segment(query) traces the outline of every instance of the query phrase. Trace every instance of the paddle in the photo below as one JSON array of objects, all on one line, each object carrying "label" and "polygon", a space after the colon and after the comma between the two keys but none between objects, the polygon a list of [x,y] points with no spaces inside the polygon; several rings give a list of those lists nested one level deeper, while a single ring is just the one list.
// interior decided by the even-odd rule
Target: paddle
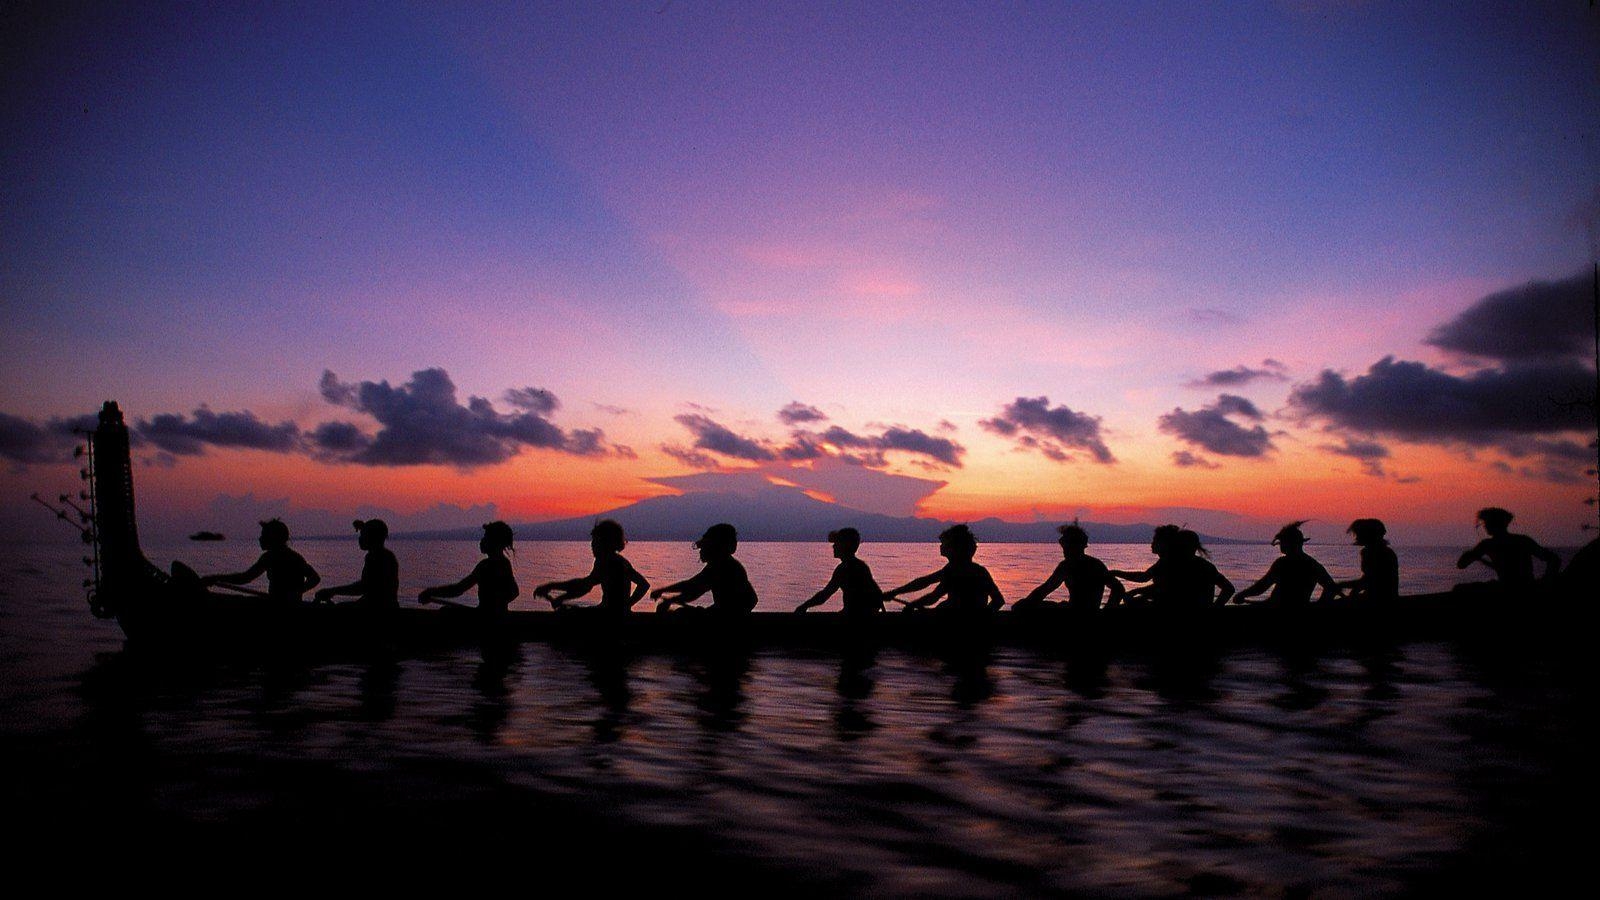
[{"label": "paddle", "polygon": [[442,607],[450,607],[460,609],[471,609],[476,608],[471,606],[453,601],[439,598],[420,596],[419,594],[417,602],[422,605],[436,604]]},{"label": "paddle", "polygon": [[259,597],[269,597],[267,592],[242,586],[225,583],[215,583],[210,586],[240,593],[245,595]]}]

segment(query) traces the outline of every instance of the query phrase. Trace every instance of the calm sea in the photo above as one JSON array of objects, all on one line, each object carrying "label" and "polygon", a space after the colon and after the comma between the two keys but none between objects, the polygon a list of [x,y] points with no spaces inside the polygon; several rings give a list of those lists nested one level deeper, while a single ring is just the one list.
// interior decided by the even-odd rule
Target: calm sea
[{"label": "calm sea", "polygon": [[[78,547],[17,543],[0,548],[0,734],[6,754],[4,808],[45,844],[76,845],[89,830],[191,842],[245,834],[251,847],[322,847],[359,837],[393,848],[385,867],[431,846],[465,847],[538,874],[570,870],[599,853],[615,864],[587,870],[593,883],[734,886],[774,893],[970,896],[1062,894],[1369,895],[1479,889],[1577,864],[1562,817],[1588,811],[1578,793],[1578,661],[1526,648],[1423,643],[1298,654],[1250,649],[1219,656],[1066,659],[1010,649],[958,660],[887,648],[864,658],[767,650],[734,658],[645,652],[622,657],[533,644],[502,652],[465,648],[416,657],[192,664],[150,658],[124,645],[116,625],[90,618],[79,589]],[[824,581],[832,562],[822,544],[748,544],[739,550],[767,609],[790,609]],[[478,558],[470,542],[395,542],[405,593],[461,577]],[[1053,545],[984,545],[979,552],[1009,599],[1023,595],[1059,558]],[[586,544],[533,542],[519,547],[515,565],[522,587],[587,571]],[[934,569],[939,561],[932,545],[867,544],[862,553],[885,585]],[[147,547],[158,563],[181,557],[202,573],[243,568],[255,555],[251,542]],[[657,585],[694,573],[695,553],[687,543],[636,543],[627,555]],[[1404,588],[1414,593],[1456,582],[1452,549],[1401,548]],[[297,544],[330,584],[355,578],[360,563],[353,541]],[[1275,555],[1267,546],[1225,546],[1213,558],[1240,587],[1259,575]],[[1092,546],[1113,568],[1148,564],[1145,545]],[[1353,575],[1354,547],[1312,547],[1337,578]]]}]

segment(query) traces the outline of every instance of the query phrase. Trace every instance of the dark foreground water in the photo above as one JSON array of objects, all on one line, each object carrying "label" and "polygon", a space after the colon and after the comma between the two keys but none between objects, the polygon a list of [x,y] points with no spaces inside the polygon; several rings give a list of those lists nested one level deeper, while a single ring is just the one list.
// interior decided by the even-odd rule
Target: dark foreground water
[{"label": "dark foreground water", "polygon": [[[1216,894],[1336,896],[1494,890],[1587,868],[1577,838],[1589,834],[1588,751],[1576,739],[1578,704],[1590,702],[1575,653],[1541,646],[1464,646],[1442,643],[1102,659],[1052,657],[1008,648],[982,657],[940,658],[892,649],[856,658],[774,651],[729,657],[675,654],[602,655],[536,644],[498,650],[467,648],[430,656],[208,664],[148,658],[125,647],[114,624],[91,620],[78,592],[75,547],[12,545],[0,581],[0,710],[5,814],[22,835],[8,840],[15,866],[65,852],[96,861],[108,845],[148,858],[159,874],[209,861],[234,867],[228,890],[270,879],[302,880],[301,860],[333,861],[403,883],[415,872],[494,869],[514,875],[516,892],[738,888],[752,894],[875,895]],[[776,574],[763,597],[778,606],[803,599],[824,548],[773,544],[742,551]],[[471,547],[396,546],[417,585],[472,559]],[[582,561],[583,547],[531,548],[518,561],[525,585]],[[303,546],[334,582],[350,577],[349,547]],[[209,572],[249,549],[235,545],[177,549]],[[884,568],[921,569],[928,548],[907,549],[904,561],[883,547]],[[630,555],[677,566],[683,548],[640,546]],[[1253,547],[1239,550],[1241,569],[1271,559]]]}]

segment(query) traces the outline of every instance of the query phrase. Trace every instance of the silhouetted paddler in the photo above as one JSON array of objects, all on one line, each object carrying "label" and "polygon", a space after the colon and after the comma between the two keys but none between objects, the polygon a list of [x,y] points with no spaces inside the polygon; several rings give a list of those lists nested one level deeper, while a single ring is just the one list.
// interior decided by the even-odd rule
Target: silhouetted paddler
[{"label": "silhouetted paddler", "polygon": [[857,556],[861,540],[860,532],[854,528],[845,528],[829,532],[828,539],[833,547],[833,556],[840,560],[826,586],[797,607],[795,612],[804,612],[827,601],[836,592],[842,592],[842,601],[845,613],[852,616],[876,613],[883,611],[883,592],[873,577],[869,566]]},{"label": "silhouetted paddler", "polygon": [[1088,536],[1084,529],[1075,523],[1058,527],[1060,545],[1064,557],[1048,579],[1024,597],[1013,604],[1013,611],[1020,611],[1061,605],[1044,598],[1064,584],[1069,591],[1066,606],[1074,610],[1099,610],[1103,596],[1109,589],[1110,595],[1108,605],[1115,606],[1121,602],[1125,592],[1123,586],[1115,579],[1102,561],[1087,554]]},{"label": "silhouetted paddler", "polygon": [[594,563],[591,573],[581,578],[541,584],[534,591],[535,596],[545,598],[556,608],[563,608],[565,601],[583,596],[598,585],[601,589],[601,602],[595,609],[618,613],[628,612],[648,591],[649,583],[621,553],[627,544],[622,525],[608,518],[597,523],[591,531],[591,547]]},{"label": "silhouetted paddler", "polygon": [[1346,532],[1354,536],[1354,543],[1362,548],[1359,554],[1361,577],[1339,584],[1352,600],[1364,600],[1388,603],[1399,598],[1399,565],[1397,556],[1386,540],[1386,528],[1383,522],[1374,518],[1361,518],[1353,521]]},{"label": "silhouetted paddler", "polygon": [[389,529],[383,520],[374,518],[365,521],[357,520],[353,524],[358,533],[358,546],[366,552],[361,577],[356,581],[348,584],[324,588],[315,593],[314,602],[327,603],[335,596],[357,595],[356,605],[360,608],[374,610],[398,608],[398,563],[394,554],[384,546]]},{"label": "silhouetted paddler", "polygon": [[657,612],[665,612],[675,607],[682,609],[701,609],[687,604],[709,592],[713,596],[709,611],[722,615],[742,615],[753,610],[757,604],[758,598],[743,566],[733,557],[737,547],[737,532],[732,524],[720,523],[710,527],[695,544],[705,568],[691,578],[651,591],[651,597],[659,600]]},{"label": "silhouetted paddler", "polygon": [[440,598],[455,598],[476,586],[478,594],[478,611],[493,614],[505,612],[510,602],[518,596],[519,591],[507,552],[511,549],[514,537],[511,528],[501,520],[484,525],[484,535],[480,540],[479,549],[485,556],[464,579],[453,584],[427,588],[419,594],[418,601],[424,604],[436,601]]},{"label": "silhouetted paddler", "polygon": [[1156,527],[1150,548],[1158,557],[1157,562],[1143,572],[1113,571],[1114,577],[1137,582],[1149,582],[1149,586],[1129,591],[1127,598],[1134,601],[1149,600],[1156,608],[1168,611],[1194,611],[1212,604],[1223,605],[1234,595],[1234,586],[1205,557],[1206,552],[1196,532],[1171,524]]},{"label": "silhouetted paddler", "polygon": [[1546,568],[1541,580],[1552,580],[1559,570],[1560,560],[1558,555],[1539,544],[1530,536],[1510,533],[1508,527],[1514,517],[1509,511],[1495,506],[1478,511],[1477,518],[1489,536],[1461,555],[1457,568],[1464,569],[1476,561],[1482,561],[1495,572],[1497,581],[1503,585],[1520,587],[1531,585],[1535,582],[1533,562],[1535,558],[1545,562]]},{"label": "silhouetted paddler", "polygon": [[267,599],[277,606],[289,607],[299,603],[305,591],[312,589],[320,582],[320,577],[301,555],[288,547],[289,533],[286,524],[277,518],[260,523],[259,545],[264,552],[248,570],[237,573],[212,575],[201,579],[200,583],[205,586],[220,584],[239,585],[246,584],[265,574],[268,582]]},{"label": "silhouetted paddler", "polygon": [[1278,607],[1302,607],[1309,604],[1312,591],[1319,585],[1324,589],[1319,600],[1326,600],[1338,592],[1338,586],[1322,564],[1304,552],[1305,537],[1299,526],[1305,522],[1301,521],[1284,526],[1272,541],[1280,548],[1281,556],[1273,562],[1263,577],[1237,594],[1233,599],[1238,602],[1272,589],[1267,602]]},{"label": "silhouetted paddler", "polygon": [[937,609],[946,613],[977,614],[1002,608],[1005,601],[988,570],[973,561],[977,548],[977,539],[965,524],[957,524],[940,533],[940,555],[949,560],[944,567],[884,593],[884,600],[937,585],[929,594],[905,604],[907,610],[923,609],[939,601]]}]

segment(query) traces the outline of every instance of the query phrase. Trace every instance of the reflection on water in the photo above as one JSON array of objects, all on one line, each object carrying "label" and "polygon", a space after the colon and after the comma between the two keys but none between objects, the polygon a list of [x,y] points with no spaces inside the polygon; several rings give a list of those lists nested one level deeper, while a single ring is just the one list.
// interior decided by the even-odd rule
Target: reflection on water
[{"label": "reflection on water", "polygon": [[1427,643],[1320,651],[1272,650],[1061,658],[1015,649],[942,657],[896,649],[854,648],[838,654],[598,652],[538,644],[464,648],[425,656],[204,664],[155,659],[122,648],[116,632],[45,594],[52,569],[40,565],[32,602],[13,591],[0,636],[6,654],[5,737],[14,759],[6,803],[35,815],[81,813],[135,824],[339,821],[339,826],[405,847],[411,828],[502,833],[521,842],[533,827],[570,832],[537,838],[545,867],[581,846],[610,846],[634,863],[659,847],[663,858],[717,861],[698,877],[741,870],[757,882],[851,893],[969,895],[1069,892],[1369,894],[1475,885],[1561,857],[1556,815],[1576,808],[1576,661],[1494,648]]}]

